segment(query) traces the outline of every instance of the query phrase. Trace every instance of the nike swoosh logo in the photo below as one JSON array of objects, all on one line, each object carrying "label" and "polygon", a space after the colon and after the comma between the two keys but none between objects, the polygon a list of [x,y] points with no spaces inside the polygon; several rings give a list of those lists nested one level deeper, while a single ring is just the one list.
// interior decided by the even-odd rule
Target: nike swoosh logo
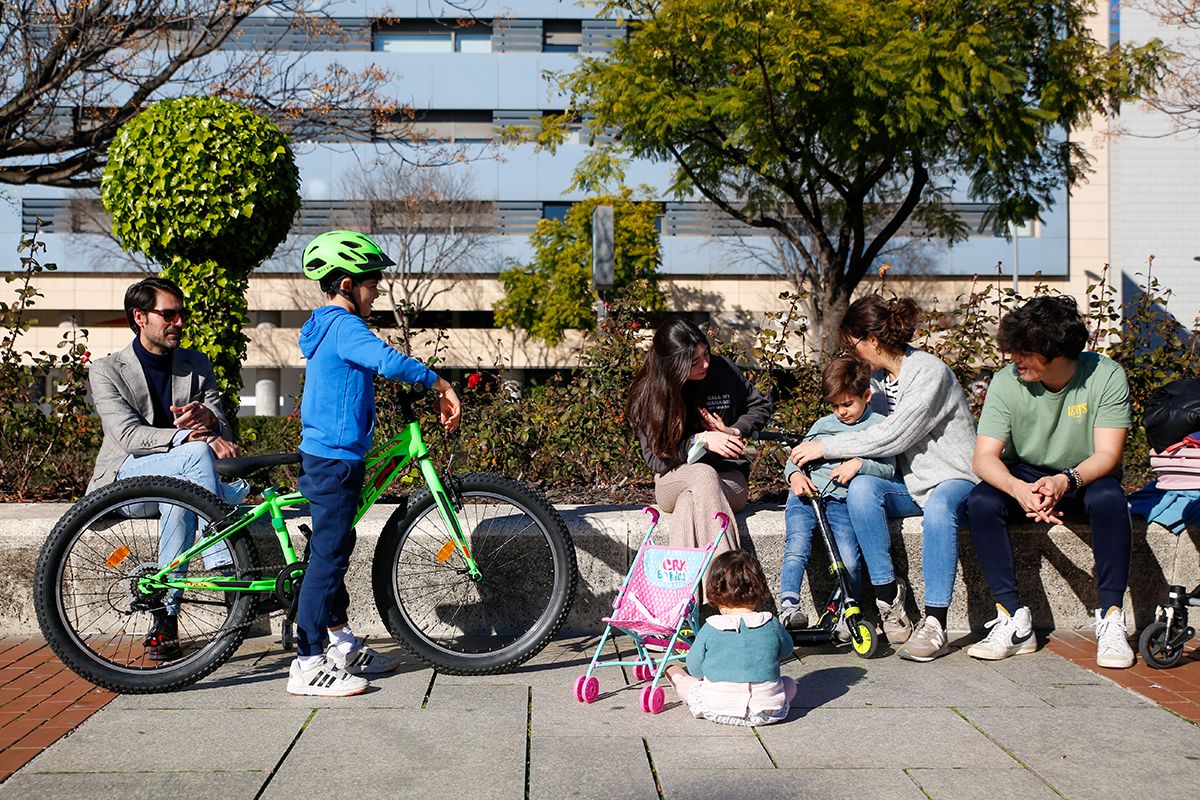
[{"label": "nike swoosh logo", "polygon": [[1011,644],[1016,645],[1023,644],[1031,638],[1033,634],[1032,630],[1023,636],[1019,636],[1015,631],[1011,638]]}]

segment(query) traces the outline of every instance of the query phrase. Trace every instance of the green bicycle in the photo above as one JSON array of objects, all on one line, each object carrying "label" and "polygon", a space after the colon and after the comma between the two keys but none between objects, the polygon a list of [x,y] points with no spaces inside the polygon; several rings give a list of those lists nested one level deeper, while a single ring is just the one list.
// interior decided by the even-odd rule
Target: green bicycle
[{"label": "green bicycle", "polygon": [[[211,673],[233,655],[248,633],[257,608],[293,610],[306,563],[298,557],[285,524],[284,511],[308,503],[300,493],[266,489],[261,503],[245,511],[236,510],[196,484],[166,476],[123,479],[79,500],[57,523],[40,552],[35,577],[35,606],[42,633],[64,664],[92,683],[122,693],[166,692],[184,687]],[[355,523],[414,461],[424,485],[396,508],[382,530],[372,561],[372,586],[378,611],[390,634],[421,660],[442,671],[459,675],[501,672],[523,663],[542,649],[567,618],[578,578],[574,545],[560,514],[537,492],[513,480],[489,473],[438,476],[412,408],[413,394],[403,405],[405,429],[366,456],[367,475]],[[153,660],[144,642],[156,614],[162,614],[170,597],[178,607],[179,649],[167,660]],[[170,513],[195,520],[195,543],[167,565],[159,560],[159,521]],[[249,476],[276,465],[299,462],[298,453],[218,460],[218,472],[227,477]],[[281,566],[261,567],[250,526],[267,517],[283,558]],[[223,542],[233,563],[206,567]]]}]

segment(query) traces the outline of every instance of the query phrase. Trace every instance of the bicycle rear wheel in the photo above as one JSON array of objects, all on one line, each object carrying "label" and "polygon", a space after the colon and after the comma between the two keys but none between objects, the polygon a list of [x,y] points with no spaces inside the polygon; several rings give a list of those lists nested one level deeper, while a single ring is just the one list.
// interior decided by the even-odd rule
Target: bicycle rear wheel
[{"label": "bicycle rear wheel", "polygon": [[540,495],[510,479],[487,473],[471,473],[459,477],[463,506],[457,516],[482,577],[478,582],[467,573],[466,562],[453,542],[427,488],[414,496],[403,523],[384,528],[373,560],[373,587],[379,612],[390,633],[426,663],[450,674],[481,674],[499,672],[521,664],[540,651],[561,626],[571,608],[578,577],[574,547],[562,518]]},{"label": "bicycle rear wheel", "polygon": [[[138,579],[160,571],[160,522],[169,518],[185,526],[194,524],[195,536],[200,537],[210,524],[227,516],[233,509],[200,486],[175,478],[152,476],[120,480],[78,501],[54,527],[40,553],[35,576],[35,605],[39,624],[48,643],[68,667],[94,684],[122,693],[148,693],[175,690],[201,679],[227,660],[244,640],[254,600],[249,593],[187,588],[178,596],[178,647],[166,652],[152,652],[144,640],[170,603],[166,589],[147,594],[138,590]],[[252,576],[256,566],[255,552],[248,536],[241,533],[227,539],[227,564],[206,568],[202,554],[181,567],[191,580],[209,576]]]}]

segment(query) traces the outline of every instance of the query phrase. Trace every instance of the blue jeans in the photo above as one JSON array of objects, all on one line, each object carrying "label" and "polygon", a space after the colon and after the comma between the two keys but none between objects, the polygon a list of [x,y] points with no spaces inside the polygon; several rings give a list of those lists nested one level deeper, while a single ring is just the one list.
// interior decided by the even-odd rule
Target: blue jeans
[{"label": "blue jeans", "polygon": [[[176,446],[165,452],[127,458],[118,470],[117,479],[146,476],[165,476],[179,478],[200,486],[234,505],[244,499],[248,489],[244,481],[225,483],[220,481],[215,469],[215,457],[211,448],[204,442],[191,442]],[[196,516],[174,504],[138,503],[121,508],[122,515],[132,518],[149,518],[158,515],[160,532],[158,555],[160,565],[168,564],[194,543],[197,524]],[[205,568],[211,570],[230,565],[233,559],[223,541],[203,553]],[[178,614],[181,590],[170,590],[165,602],[166,613]],[[186,577],[187,563],[171,573],[174,578]]]},{"label": "blue jeans", "polygon": [[349,597],[344,580],[356,539],[353,523],[365,476],[365,462],[325,458],[301,452],[302,470],[298,483],[301,493],[309,500],[312,523],[308,564],[300,589],[296,619],[298,656],[322,655],[328,629],[341,627],[348,622]]},{"label": "blue jeans", "polygon": [[[781,605],[798,604],[806,565],[811,552],[817,522],[809,500],[789,492],[785,509],[785,524],[786,536],[781,578]],[[843,563],[849,571],[853,590],[858,594],[860,577],[859,548],[845,502],[842,498],[830,497],[825,506],[825,516],[834,538]]]},{"label": "blue jeans", "polygon": [[922,567],[925,585],[924,605],[934,608],[946,608],[950,604],[957,565],[957,535],[964,517],[965,500],[975,484],[967,479],[953,479],[942,482],[929,493],[923,509],[914,501],[902,480],[860,474],[850,482],[847,500],[849,515],[873,585],[879,586],[891,583],[896,578],[891,557],[888,519],[924,515],[923,532]]}]

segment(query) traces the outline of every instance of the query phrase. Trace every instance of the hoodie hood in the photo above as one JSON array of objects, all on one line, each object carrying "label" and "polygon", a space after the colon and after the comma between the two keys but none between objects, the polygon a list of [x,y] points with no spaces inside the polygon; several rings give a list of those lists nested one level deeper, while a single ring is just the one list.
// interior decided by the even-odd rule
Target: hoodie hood
[{"label": "hoodie hood", "polygon": [[327,305],[314,310],[309,320],[306,321],[302,327],[299,338],[299,347],[304,358],[311,360],[332,326],[342,314],[350,314],[346,310],[337,306]]}]

